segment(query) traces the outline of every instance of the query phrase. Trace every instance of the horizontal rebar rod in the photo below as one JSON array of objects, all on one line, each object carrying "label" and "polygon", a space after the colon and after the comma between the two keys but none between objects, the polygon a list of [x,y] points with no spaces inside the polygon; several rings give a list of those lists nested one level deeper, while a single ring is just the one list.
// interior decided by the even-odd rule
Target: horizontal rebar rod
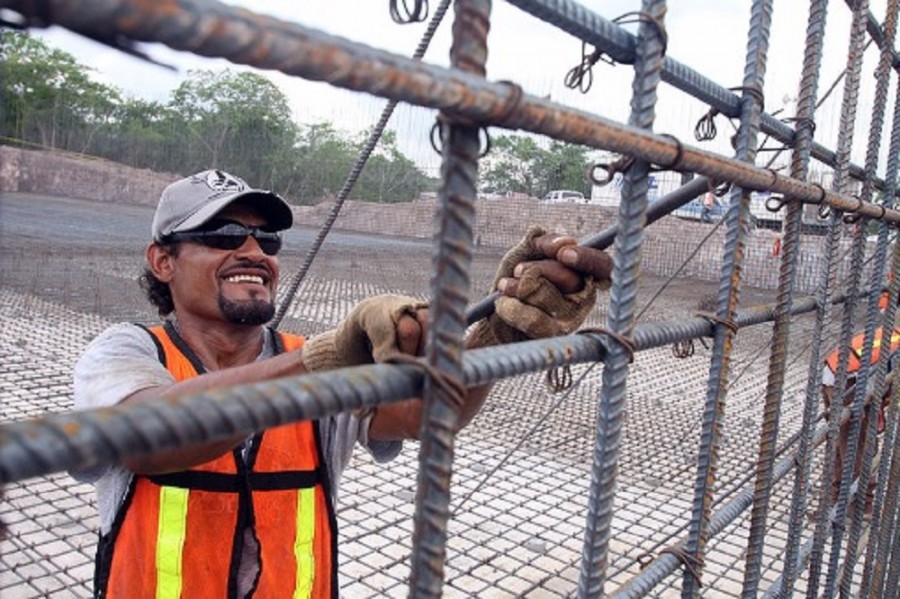
[{"label": "horizontal rebar rod", "polygon": [[[239,386],[164,402],[124,404],[108,408],[70,412],[0,424],[0,484],[65,470],[77,470],[119,461],[124,457],[153,453],[193,443],[204,443],[255,432],[275,426],[421,395],[423,373],[417,366],[377,364]],[[464,362],[465,385],[472,386],[565,364],[604,361],[609,341],[601,333],[586,333],[466,351]],[[631,340],[638,351],[713,334],[713,323],[700,317],[669,323],[648,323],[636,326]],[[773,320],[774,308],[769,303],[739,311],[736,323],[741,328]],[[815,310],[815,298],[805,298],[796,302],[791,313],[800,314]]]},{"label": "horizontal rebar rod", "polygon": [[[525,94],[514,83],[493,83],[457,69],[437,67],[285,21],[235,8],[214,0],[160,0],[152,3],[139,0],[112,0],[102,3],[86,3],[73,0],[48,0],[42,4],[41,18],[85,35],[111,40],[119,36],[146,42],[156,42],[204,56],[226,58],[232,62],[329,83],[338,87],[441,110],[447,115],[482,124],[529,131],[558,140],[629,155],[666,168],[702,174],[715,180],[732,182],[747,190],[768,190],[805,203],[824,203],[836,209],[900,224],[900,213],[850,196],[827,191],[818,185],[778,175],[773,171],[686,145],[669,136],[657,134]],[[35,4],[24,0],[0,0],[0,7],[11,8],[27,16]]]}]

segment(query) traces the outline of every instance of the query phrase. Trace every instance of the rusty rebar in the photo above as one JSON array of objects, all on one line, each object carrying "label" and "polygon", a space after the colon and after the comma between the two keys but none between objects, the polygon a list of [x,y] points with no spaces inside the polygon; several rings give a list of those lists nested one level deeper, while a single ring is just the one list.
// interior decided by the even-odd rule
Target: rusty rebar
[{"label": "rusty rebar", "polygon": [[[711,504],[715,485],[722,425],[733,341],[735,330],[726,324],[733,316],[739,304],[745,236],[749,219],[749,190],[736,188],[732,192],[717,303],[716,316],[722,321],[716,326],[698,458],[691,522],[686,548],[694,564],[694,568],[685,570],[682,582],[682,596],[687,599],[698,596],[704,564]],[[743,82],[744,91],[736,151],[737,159],[752,164],[755,160],[760,116],[762,109],[761,95],[752,91],[763,89],[772,7],[772,0],[753,0]]]},{"label": "rusty rebar", "polygon": [[[479,134],[478,124],[443,112],[439,118],[442,141],[442,182],[436,216],[435,248],[432,260],[434,269],[431,285],[430,320],[426,358],[430,367],[425,380],[424,409],[425,423],[420,448],[410,587],[411,597],[440,597],[443,583],[455,434],[459,427],[462,397],[455,397],[434,376],[435,371],[457,383],[452,386],[464,391],[462,361],[466,325],[465,312],[469,296],[474,222]],[[450,55],[452,66],[484,78],[491,7],[491,0],[456,0]]]},{"label": "rusty rebar", "polygon": [[[600,405],[592,465],[579,587],[580,597],[601,597],[605,583],[619,449],[631,351],[617,342],[610,349],[602,375],[602,385],[599,396]],[[619,211],[607,328],[617,335],[628,335],[633,324],[639,278],[640,252],[647,208],[648,177],[651,164],[636,159],[625,174]],[[666,10],[665,0],[643,0],[638,45],[636,50],[629,125],[652,131],[660,75],[665,48],[664,25]]]}]

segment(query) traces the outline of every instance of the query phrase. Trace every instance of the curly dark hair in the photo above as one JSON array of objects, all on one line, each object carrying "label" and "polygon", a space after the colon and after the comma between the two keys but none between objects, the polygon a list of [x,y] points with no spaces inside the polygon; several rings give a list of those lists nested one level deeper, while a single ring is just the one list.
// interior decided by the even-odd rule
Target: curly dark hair
[{"label": "curly dark hair", "polygon": [[[174,311],[174,304],[170,289],[168,284],[161,281],[152,272],[149,267],[145,266],[143,272],[138,280],[140,286],[147,298],[157,309],[160,317],[164,318]],[[180,249],[179,243],[159,243],[158,245],[169,252],[173,257],[177,257]]]}]

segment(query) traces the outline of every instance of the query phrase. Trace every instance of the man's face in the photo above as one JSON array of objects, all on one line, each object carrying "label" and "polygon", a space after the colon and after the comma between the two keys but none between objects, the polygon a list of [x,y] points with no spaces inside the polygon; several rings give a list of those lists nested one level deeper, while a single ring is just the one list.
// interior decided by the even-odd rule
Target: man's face
[{"label": "man's face", "polygon": [[[242,245],[235,250],[217,249],[193,241],[182,242],[178,256],[170,259],[168,279],[162,279],[169,284],[179,320],[192,317],[208,320],[223,320],[232,324],[261,325],[271,320],[275,312],[274,302],[280,266],[276,257],[265,254],[252,236],[248,236]],[[215,222],[230,221],[257,227],[265,225],[264,218],[247,206],[231,205],[216,216]]]}]

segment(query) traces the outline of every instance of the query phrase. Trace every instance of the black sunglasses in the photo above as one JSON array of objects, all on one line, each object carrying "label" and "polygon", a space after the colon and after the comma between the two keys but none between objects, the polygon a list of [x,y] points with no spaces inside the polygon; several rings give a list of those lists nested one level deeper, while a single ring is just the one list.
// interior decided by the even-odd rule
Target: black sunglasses
[{"label": "black sunglasses", "polygon": [[239,248],[245,243],[248,236],[252,236],[266,255],[274,256],[280,251],[282,244],[282,238],[280,233],[264,230],[260,228],[229,221],[220,224],[215,228],[207,228],[189,231],[172,233],[165,237],[164,241],[171,242],[188,241],[198,243],[211,248],[223,250],[234,250]]}]

